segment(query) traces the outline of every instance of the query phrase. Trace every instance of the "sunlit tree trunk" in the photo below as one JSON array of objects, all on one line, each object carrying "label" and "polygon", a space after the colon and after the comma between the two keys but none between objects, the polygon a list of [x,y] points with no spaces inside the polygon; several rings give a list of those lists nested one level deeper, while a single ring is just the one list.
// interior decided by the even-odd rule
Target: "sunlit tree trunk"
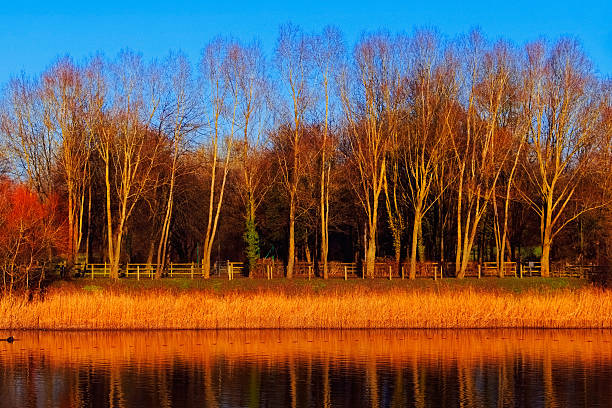
[{"label": "sunlit tree trunk", "polygon": [[[236,85],[236,73],[232,68],[232,50],[235,45],[221,40],[215,40],[205,48],[201,73],[207,84],[207,89],[211,131],[208,149],[210,164],[210,179],[208,203],[207,225],[204,235],[202,247],[202,273],[205,278],[209,278],[211,269],[211,254],[217,230],[226,187],[227,178],[230,168],[230,162],[236,124],[237,109],[241,91]],[[224,132],[227,136],[225,142],[225,158],[220,157],[221,136]],[[219,183],[218,194],[214,191]],[[223,168],[219,169],[219,163],[223,163]],[[218,169],[222,174],[217,174]]]},{"label": "sunlit tree trunk", "polygon": [[330,91],[330,83],[337,69],[342,52],[342,42],[340,32],[330,27],[326,27],[321,35],[315,37],[313,44],[313,53],[323,89],[323,94],[324,111],[323,134],[320,151],[320,167],[319,182],[320,186],[319,199],[319,213],[321,234],[320,249],[320,265],[324,279],[328,279],[329,275],[328,257],[329,247],[329,211],[331,162],[335,147],[330,132],[330,99],[333,95]]},{"label": "sunlit tree trunk", "polygon": [[290,157],[279,157],[283,183],[288,195],[289,212],[288,217],[288,247],[286,277],[292,279],[294,272],[295,254],[295,229],[298,188],[304,165],[302,158],[302,136],[306,111],[312,106],[313,102],[309,87],[313,66],[311,47],[312,39],[307,36],[297,27],[290,25],[281,27],[276,53],[276,63],[283,82],[289,94],[290,100],[284,111],[287,121],[291,123],[286,132],[280,132],[281,144],[286,146],[285,153]]},{"label": "sunlit tree trunk", "polygon": [[[585,175],[585,168],[591,164],[600,146],[607,146],[610,134],[598,133],[603,119],[602,110],[606,105],[595,83],[591,67],[585,61],[585,57],[577,43],[571,40],[564,39],[557,42],[551,50],[547,51],[541,42],[526,47],[527,63],[523,79],[526,95],[523,104],[528,125],[529,153],[535,159],[533,164],[522,163],[532,191],[521,191],[522,195],[539,217],[541,225],[541,276],[550,276],[550,252],[554,237],[567,225],[586,212],[606,205],[607,201],[588,196],[577,197],[575,193],[580,181]],[[608,176],[602,171],[601,187],[607,183]],[[570,201],[573,212],[566,214]]]},{"label": "sunlit tree trunk", "polygon": [[350,77],[347,71],[342,76],[341,97],[346,119],[349,126],[347,137],[349,148],[348,156],[355,170],[355,180],[351,180],[359,201],[365,212],[367,227],[367,236],[364,243],[365,261],[365,275],[374,278],[379,200],[384,187],[388,155],[392,136],[396,122],[388,119],[397,113],[397,105],[401,99],[398,94],[401,81],[400,61],[396,60],[397,55],[391,52],[391,39],[384,35],[374,35],[364,38],[355,48],[356,77]]}]

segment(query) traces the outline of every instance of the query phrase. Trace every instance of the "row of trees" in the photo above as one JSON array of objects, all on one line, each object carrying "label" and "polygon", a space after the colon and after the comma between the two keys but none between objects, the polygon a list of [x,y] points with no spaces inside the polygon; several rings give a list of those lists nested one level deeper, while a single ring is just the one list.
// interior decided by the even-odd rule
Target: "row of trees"
[{"label": "row of trees", "polygon": [[391,255],[398,264],[408,259],[410,278],[416,277],[417,260],[453,261],[457,277],[464,277],[471,260],[495,259],[501,273],[507,260],[526,256],[525,248],[539,247],[543,275],[548,275],[551,253],[584,261],[606,249],[611,162],[612,105],[610,81],[598,76],[576,40],[562,39],[552,44],[540,40],[519,48],[506,41],[489,42],[477,31],[450,41],[430,30],[416,30],[412,35],[381,33],[365,35],[348,53],[340,33],[331,27],[313,35],[291,25],[281,27],[273,59],[268,60],[256,42],[247,44],[219,37],[206,46],[196,67],[178,52],[161,61],[145,62],[140,55],[125,50],[112,61],[99,55],[79,65],[66,56],[37,77],[14,77],[5,89],[1,117],[3,172],[36,194],[38,206],[55,199],[59,205],[51,216],[67,242],[41,256],[64,251],[71,263],[83,252],[88,259],[108,260],[112,276],[117,277],[121,261],[139,258],[154,265],[159,278],[170,259],[202,260],[205,277],[210,275],[212,260],[245,258],[252,270],[260,256],[280,256],[286,260],[286,276],[292,278],[297,257],[316,260],[321,276],[329,277],[329,258],[362,259],[366,276],[373,276],[376,256]]}]

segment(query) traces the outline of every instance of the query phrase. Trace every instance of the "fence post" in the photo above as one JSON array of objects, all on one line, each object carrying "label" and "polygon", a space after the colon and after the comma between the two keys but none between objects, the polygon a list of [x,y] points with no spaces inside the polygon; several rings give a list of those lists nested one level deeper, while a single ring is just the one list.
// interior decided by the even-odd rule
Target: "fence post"
[{"label": "fence post", "polygon": [[312,266],[310,265],[308,265],[308,279],[311,280],[311,274]]},{"label": "fence post", "polygon": [[344,265],[344,279],[346,282],[347,278],[347,265]]},{"label": "fence post", "polygon": [[392,280],[392,267],[393,266],[389,265],[389,280]]},{"label": "fence post", "polygon": [[140,278],[140,265],[137,265],[137,279],[139,282]]},{"label": "fence post", "polygon": [[227,262],[227,266],[228,280],[231,280],[232,279],[231,274],[231,264],[228,259]]},{"label": "fence post", "polygon": [[405,268],[402,264],[401,269],[401,279],[403,280],[405,277]]},{"label": "fence post", "polygon": [[107,263],[105,260],[104,267],[103,276],[106,276],[107,270]]},{"label": "fence post", "polygon": [[194,264],[192,261],[190,271],[191,275],[191,279],[194,279]]},{"label": "fence post", "polygon": [[93,281],[94,277],[94,266],[95,265],[91,264],[91,278]]},{"label": "fence post", "polygon": [[169,274],[172,279],[173,276],[173,264],[174,263],[170,262],[170,267]]},{"label": "fence post", "polygon": [[437,265],[434,265],[434,281],[438,280],[437,279]]},{"label": "fence post", "polygon": [[478,279],[482,278],[481,277],[481,265],[479,262],[478,267]]}]

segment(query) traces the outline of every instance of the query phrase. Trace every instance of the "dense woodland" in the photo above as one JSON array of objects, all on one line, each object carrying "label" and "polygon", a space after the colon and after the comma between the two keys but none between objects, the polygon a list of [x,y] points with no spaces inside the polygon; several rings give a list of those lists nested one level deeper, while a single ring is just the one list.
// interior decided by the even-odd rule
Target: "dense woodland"
[{"label": "dense woodland", "polygon": [[112,276],[117,278],[122,262],[150,262],[160,278],[169,262],[200,262],[207,278],[216,261],[243,260],[253,271],[261,257],[283,259],[287,278],[293,277],[296,259],[314,262],[317,275],[328,278],[330,260],[359,261],[366,276],[373,276],[375,259],[383,257],[405,265],[413,279],[421,261],[447,262],[456,277],[463,277],[472,261],[496,261],[501,272],[507,260],[542,260],[542,275],[548,275],[551,261],[604,264],[611,249],[612,82],[598,74],[576,39],[540,40],[519,46],[505,40],[489,41],[478,30],[450,40],[431,30],[416,30],[412,34],[372,33],[349,47],[334,27],[312,35],[291,24],[281,27],[273,55],[265,55],[258,42],[246,43],[222,36],[207,43],[195,65],[185,54],[171,53],[165,59],[148,62],[139,54],[127,50],[112,59],[99,55],[78,63],[69,57],[60,58],[39,76],[17,75],[3,89],[0,117],[0,260],[5,278],[24,279],[27,269],[65,259],[69,266],[83,256],[90,262],[110,262]]}]

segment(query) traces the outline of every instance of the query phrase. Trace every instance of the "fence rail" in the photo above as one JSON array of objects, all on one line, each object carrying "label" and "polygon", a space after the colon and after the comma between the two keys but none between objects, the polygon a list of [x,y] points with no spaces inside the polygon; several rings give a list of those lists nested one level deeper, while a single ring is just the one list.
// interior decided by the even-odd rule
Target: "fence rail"
[{"label": "fence rail", "polygon": [[[200,263],[172,263],[171,261],[163,271],[162,275],[169,278],[198,278],[203,277],[203,269]],[[154,265],[143,263],[127,263],[119,266],[119,277],[142,279],[154,279],[156,274],[156,269]],[[110,277],[111,265],[108,263],[89,263],[77,266],[83,276],[93,279],[96,277]],[[242,262],[230,262],[228,261],[219,266],[215,271],[221,276],[225,275],[230,280],[242,275],[244,268]]]},{"label": "fence rail", "polygon": [[[570,277],[586,279],[601,273],[602,267],[590,265],[576,265],[564,263],[551,263],[550,270],[550,277]],[[448,277],[454,277],[455,268],[453,263],[441,264],[437,262],[417,262],[416,269],[416,278],[424,278],[437,279]],[[162,276],[169,278],[203,278],[203,269],[201,263],[191,263],[169,263],[163,271]],[[348,279],[365,278],[362,265],[352,262],[344,262],[330,261],[328,265],[328,273],[330,278]],[[541,276],[541,262],[505,262],[503,276],[520,278]],[[285,277],[285,267],[281,261],[268,259],[260,259],[251,273],[250,277],[271,279]],[[390,279],[399,278],[403,279],[408,277],[410,267],[409,263],[398,264],[388,261],[375,262],[374,277]],[[143,263],[127,263],[119,266],[119,277],[141,279],[155,279],[156,269],[154,265]],[[213,273],[220,277],[225,277],[229,280],[245,276],[246,266],[241,262],[226,261],[215,265]],[[499,276],[496,262],[485,262],[481,264],[473,262],[468,265],[465,277],[475,278]],[[97,277],[110,277],[111,267],[109,263],[89,263],[76,266],[84,276],[93,279]],[[294,276],[311,279],[318,276],[322,276],[322,272],[315,263],[311,262],[300,261],[295,263]]]}]

